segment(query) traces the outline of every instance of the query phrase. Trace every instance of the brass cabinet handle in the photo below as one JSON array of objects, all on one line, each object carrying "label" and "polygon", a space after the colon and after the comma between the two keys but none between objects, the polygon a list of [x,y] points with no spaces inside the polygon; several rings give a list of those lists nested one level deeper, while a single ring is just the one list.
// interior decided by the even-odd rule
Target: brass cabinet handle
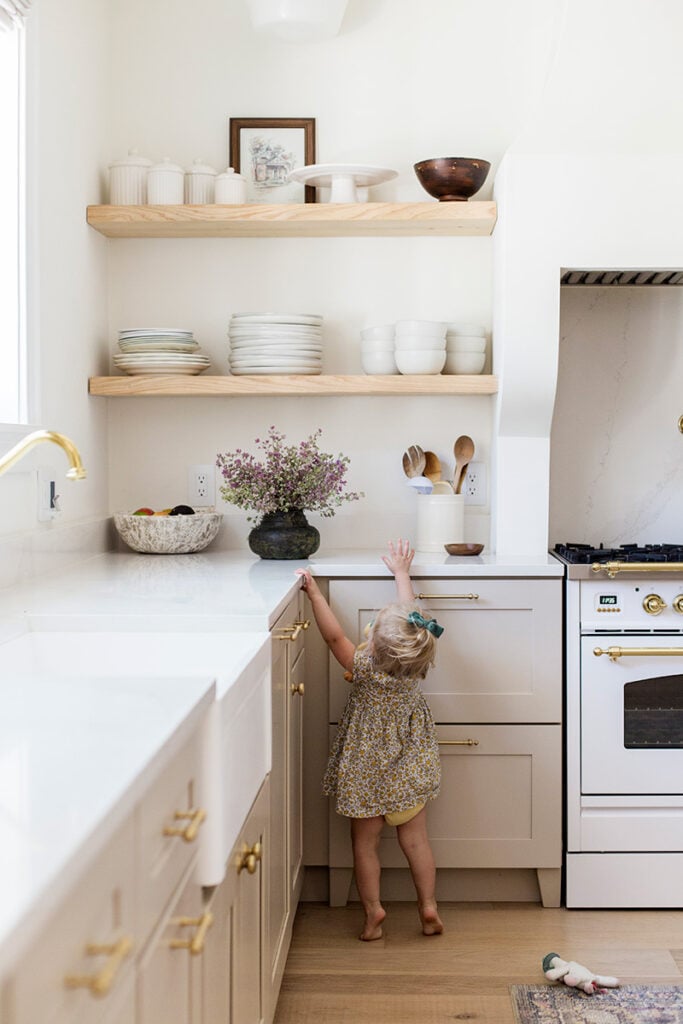
[{"label": "brass cabinet handle", "polygon": [[611,661],[616,661],[619,657],[634,656],[679,656],[683,655],[683,648],[655,648],[641,647],[625,648],[617,646],[611,646],[605,649],[598,647],[594,648],[593,652],[595,656],[607,655]]},{"label": "brass cabinet handle", "polygon": [[300,621],[297,620],[293,625],[285,627],[279,627],[279,635],[276,635],[275,639],[293,641],[297,640],[301,632],[308,629],[310,625],[310,620]]},{"label": "brass cabinet handle", "polygon": [[199,829],[206,816],[206,811],[202,807],[184,812],[175,811],[174,820],[188,820],[189,824],[183,828],[167,826],[163,830],[163,835],[168,836],[178,836],[187,842],[191,842],[196,839]]},{"label": "brass cabinet handle", "polygon": [[305,691],[304,682],[299,682],[298,684],[292,683],[291,686],[291,695],[299,695],[303,696]]},{"label": "brass cabinet handle", "polygon": [[213,914],[209,911],[205,911],[199,918],[181,917],[172,920],[171,923],[176,926],[181,927],[196,927],[196,931],[192,938],[187,940],[175,939],[171,940],[169,944],[170,948],[175,949],[188,949],[191,955],[200,955],[204,950],[206,935],[214,920]]},{"label": "brass cabinet handle", "polygon": [[93,996],[101,997],[106,995],[110,990],[123,961],[131,953],[133,946],[133,940],[128,936],[123,936],[118,941],[108,944],[97,944],[91,943],[86,945],[85,952],[86,956],[105,956],[109,959],[97,973],[81,975],[68,975],[64,977],[64,984],[66,988],[87,988]]},{"label": "brass cabinet handle", "polygon": [[593,562],[591,568],[594,573],[605,571],[608,577],[612,578],[620,572],[676,572],[680,574],[683,570],[683,563],[677,562],[670,562],[666,563],[606,561],[607,562]]},{"label": "brass cabinet handle", "polygon": [[470,747],[479,745],[479,741],[476,739],[469,738],[465,740],[438,740],[438,745],[461,745]]},{"label": "brass cabinet handle", "polygon": [[237,865],[237,873],[240,874],[242,870],[246,869],[249,874],[253,874],[256,872],[258,863],[262,858],[263,851],[261,842],[257,842],[250,848],[245,846],[242,853],[239,858]]},{"label": "brass cabinet handle", "polygon": [[418,593],[416,596],[418,600],[469,600],[474,601],[479,600],[479,594],[472,593],[460,594],[432,594]]}]

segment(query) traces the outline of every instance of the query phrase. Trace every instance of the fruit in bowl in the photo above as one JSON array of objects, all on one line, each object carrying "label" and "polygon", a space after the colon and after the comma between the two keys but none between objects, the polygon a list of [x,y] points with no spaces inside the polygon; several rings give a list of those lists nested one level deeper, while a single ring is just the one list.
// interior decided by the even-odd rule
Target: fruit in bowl
[{"label": "fruit in bowl", "polygon": [[114,524],[119,535],[127,546],[138,552],[160,554],[178,554],[191,553],[203,550],[215,539],[223,518],[222,514],[211,511],[198,511],[186,505],[178,505],[171,509],[165,509],[158,513],[144,508],[132,513],[114,513]]},{"label": "fruit in bowl", "polygon": [[491,166],[489,161],[477,158],[449,157],[424,160],[415,164],[414,169],[422,187],[432,196],[442,202],[449,201],[466,201],[480,190],[485,181]]}]

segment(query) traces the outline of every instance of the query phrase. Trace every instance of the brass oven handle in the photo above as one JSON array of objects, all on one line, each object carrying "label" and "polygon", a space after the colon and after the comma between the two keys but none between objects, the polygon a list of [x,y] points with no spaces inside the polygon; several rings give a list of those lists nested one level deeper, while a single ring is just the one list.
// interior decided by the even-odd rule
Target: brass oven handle
[{"label": "brass oven handle", "polygon": [[301,632],[307,630],[310,625],[310,620],[299,621],[297,620],[292,626],[284,627],[280,627],[280,634],[275,637],[276,639],[293,641],[297,640]]},{"label": "brass oven handle", "polygon": [[596,573],[604,570],[609,578],[612,578],[620,572],[672,572],[683,573],[683,563],[679,562],[633,562],[608,561],[604,562],[594,562],[591,567],[592,571]]},{"label": "brass oven handle", "polygon": [[683,648],[665,648],[639,647],[625,648],[618,646],[611,646],[605,649],[598,647],[594,648],[593,652],[595,656],[607,655],[611,661],[616,661],[619,657],[634,656],[683,656]]},{"label": "brass oven handle", "polygon": [[174,820],[189,820],[189,824],[183,828],[167,827],[163,828],[163,835],[168,836],[178,836],[187,842],[191,842],[196,839],[199,829],[206,816],[206,812],[202,807],[195,810],[190,810],[186,812],[175,811]]},{"label": "brass oven handle", "polygon": [[104,966],[97,972],[93,974],[75,975],[68,975],[64,977],[64,984],[66,988],[87,988],[93,996],[103,997],[109,992],[123,961],[131,953],[133,946],[132,938],[123,935],[118,941],[108,944],[99,944],[91,943],[86,946],[85,951],[86,956],[104,956],[108,958]]},{"label": "brass oven handle", "polygon": [[469,600],[474,601],[479,600],[479,594],[470,593],[464,594],[432,594],[418,593],[415,597],[419,600]]},{"label": "brass oven handle", "polygon": [[476,739],[469,738],[465,740],[457,740],[453,741],[445,740],[438,740],[438,745],[462,745],[471,747],[479,745],[479,741]]},{"label": "brass oven handle", "polygon": [[181,917],[172,920],[171,924],[180,927],[196,927],[197,929],[191,939],[184,940],[176,939],[171,940],[169,944],[170,948],[175,949],[188,949],[191,955],[198,955],[203,953],[206,935],[214,920],[213,915],[210,911],[206,911],[199,918]]}]

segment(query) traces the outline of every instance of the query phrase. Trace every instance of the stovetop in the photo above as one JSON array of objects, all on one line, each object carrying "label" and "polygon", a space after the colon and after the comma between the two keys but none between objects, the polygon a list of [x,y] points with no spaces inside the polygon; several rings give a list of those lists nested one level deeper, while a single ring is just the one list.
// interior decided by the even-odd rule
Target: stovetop
[{"label": "stovetop", "polygon": [[644,545],[630,544],[625,544],[615,548],[576,543],[564,543],[554,545],[553,553],[569,564],[591,564],[595,562],[613,561],[632,562],[678,562],[683,563],[683,545],[671,544],[648,544]]}]

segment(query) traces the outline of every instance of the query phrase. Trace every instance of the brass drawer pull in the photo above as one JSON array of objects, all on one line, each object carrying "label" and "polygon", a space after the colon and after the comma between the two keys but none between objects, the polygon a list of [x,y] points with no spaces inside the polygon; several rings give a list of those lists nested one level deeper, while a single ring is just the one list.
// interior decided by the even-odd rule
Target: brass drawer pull
[{"label": "brass drawer pull", "polygon": [[178,836],[187,842],[191,842],[196,839],[199,829],[206,816],[206,811],[202,808],[199,808],[185,812],[175,811],[174,820],[189,820],[189,824],[183,828],[179,828],[168,826],[163,829],[163,835],[168,836]]},{"label": "brass drawer pull", "polygon": [[297,640],[301,632],[307,630],[310,625],[310,620],[297,621],[292,626],[284,627],[280,627],[279,630],[280,635],[275,636],[276,639],[293,641]]},{"label": "brass drawer pull", "polygon": [[611,661],[616,661],[619,657],[634,656],[679,656],[683,655],[683,648],[657,648],[641,647],[625,648],[618,646],[611,646],[605,649],[598,647],[594,648],[593,652],[596,657],[604,655],[607,655]]},{"label": "brass drawer pull", "polygon": [[476,739],[469,738],[465,740],[457,740],[453,741],[447,740],[438,740],[438,745],[461,745],[470,747],[479,745],[479,741]]},{"label": "brass drawer pull", "polygon": [[67,975],[64,979],[65,988],[87,988],[93,996],[102,997],[109,992],[123,961],[131,953],[133,946],[132,938],[123,935],[117,942],[108,944],[87,944],[85,951],[86,956],[106,956],[108,960],[101,970],[91,975]]},{"label": "brass drawer pull", "polygon": [[291,685],[291,695],[299,695],[303,696],[305,691],[305,687],[303,681],[297,684],[293,683]]},{"label": "brass drawer pull", "polygon": [[256,872],[258,863],[262,858],[262,846],[260,842],[256,842],[251,848],[245,846],[241,855],[238,860],[237,867],[237,873],[240,874],[242,870],[246,869],[249,874],[253,874]]},{"label": "brass drawer pull", "polygon": [[418,593],[416,596],[418,600],[469,600],[474,601],[479,600],[479,594],[472,593],[460,594],[432,594]]},{"label": "brass drawer pull", "polygon": [[209,911],[205,911],[199,918],[181,917],[172,920],[171,923],[178,927],[196,927],[197,930],[191,939],[184,940],[176,939],[170,941],[169,946],[173,949],[188,949],[191,955],[200,955],[204,950],[206,935],[214,920],[213,914]]}]

